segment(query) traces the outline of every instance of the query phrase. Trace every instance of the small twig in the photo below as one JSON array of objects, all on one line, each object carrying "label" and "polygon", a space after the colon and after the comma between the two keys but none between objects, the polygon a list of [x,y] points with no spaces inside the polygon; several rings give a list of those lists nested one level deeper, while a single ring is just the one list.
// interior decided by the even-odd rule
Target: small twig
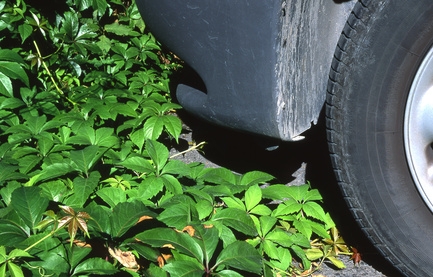
[{"label": "small twig", "polygon": [[178,156],[183,155],[191,151],[198,149],[203,146],[203,145],[207,143],[204,141],[198,144],[193,146],[186,150],[175,154],[171,156],[170,155],[170,159],[171,159]]}]

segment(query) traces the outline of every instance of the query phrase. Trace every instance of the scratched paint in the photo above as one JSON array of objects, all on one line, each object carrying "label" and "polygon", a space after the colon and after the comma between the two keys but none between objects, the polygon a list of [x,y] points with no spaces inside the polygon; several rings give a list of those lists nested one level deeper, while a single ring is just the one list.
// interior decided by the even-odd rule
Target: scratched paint
[{"label": "scratched paint", "polygon": [[[311,127],[311,124],[316,124],[321,110],[325,101],[329,71],[335,47],[347,17],[356,1],[352,1],[338,4],[331,0],[317,0],[311,1],[297,0],[282,1],[281,21],[281,31],[277,48],[278,62],[275,69],[277,76],[277,119],[281,138],[288,140],[296,140],[301,139],[300,134]],[[326,32],[323,30],[332,30]]]}]

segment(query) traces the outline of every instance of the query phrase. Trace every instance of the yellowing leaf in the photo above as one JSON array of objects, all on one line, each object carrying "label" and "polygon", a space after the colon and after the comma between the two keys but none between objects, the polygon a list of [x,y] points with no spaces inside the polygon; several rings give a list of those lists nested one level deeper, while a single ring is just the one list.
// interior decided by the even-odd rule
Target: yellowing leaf
[{"label": "yellowing leaf", "polygon": [[160,247],[165,248],[175,249],[175,247],[171,244],[165,244]]}]

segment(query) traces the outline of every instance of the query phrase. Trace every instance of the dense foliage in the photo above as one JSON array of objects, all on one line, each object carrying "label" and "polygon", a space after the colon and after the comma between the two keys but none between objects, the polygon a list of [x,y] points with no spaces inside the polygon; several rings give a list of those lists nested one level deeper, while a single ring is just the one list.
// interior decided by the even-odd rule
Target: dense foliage
[{"label": "dense foliage", "polygon": [[251,273],[267,276],[298,273],[311,268],[311,261],[328,259],[340,266],[335,257],[338,251],[346,251],[329,217],[320,206],[321,195],[307,185],[292,187],[272,183],[273,177],[263,172],[252,172],[239,176],[224,168],[206,168],[200,163],[187,164],[169,157],[168,142],[175,144],[182,130],[181,122],[174,112],[179,106],[171,102],[168,86],[169,74],[179,67],[179,62],[161,48],[146,28],[134,3],[122,0],[70,0],[64,1],[44,0],[1,0],[0,9],[0,276],[86,276],[93,275],[160,276],[240,276]]}]

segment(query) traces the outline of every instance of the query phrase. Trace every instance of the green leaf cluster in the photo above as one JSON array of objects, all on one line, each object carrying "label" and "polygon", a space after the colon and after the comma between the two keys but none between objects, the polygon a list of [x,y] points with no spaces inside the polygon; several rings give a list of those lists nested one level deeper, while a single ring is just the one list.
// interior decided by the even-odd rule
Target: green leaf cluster
[{"label": "green leaf cluster", "polygon": [[333,239],[327,232],[334,224],[320,206],[321,195],[308,185],[293,187],[273,183],[273,176],[256,170],[239,176],[224,168],[206,168],[200,163],[186,164],[169,156],[168,146],[177,143],[183,125],[174,112],[181,107],[170,100],[168,76],[182,65],[173,55],[164,51],[146,28],[134,2],[119,0],[85,0],[47,1],[0,0],[0,276],[84,276],[125,274],[135,276],[229,276],[291,274],[295,271],[294,259],[300,260],[304,268],[310,268],[312,260],[318,259],[310,243],[316,239]]}]

